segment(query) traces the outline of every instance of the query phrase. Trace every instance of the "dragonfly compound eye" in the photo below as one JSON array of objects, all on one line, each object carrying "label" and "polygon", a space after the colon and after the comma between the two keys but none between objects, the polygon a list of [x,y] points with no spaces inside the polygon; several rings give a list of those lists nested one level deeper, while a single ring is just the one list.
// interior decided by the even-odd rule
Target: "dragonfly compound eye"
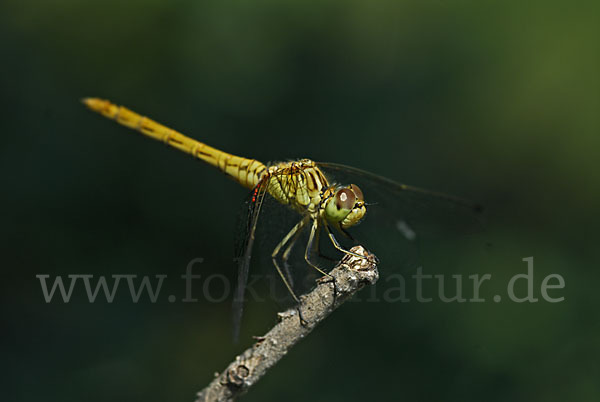
[{"label": "dragonfly compound eye", "polygon": [[328,199],[325,210],[325,216],[328,221],[338,223],[345,219],[355,206],[356,198],[355,193],[348,188],[341,188],[336,191],[335,195]]},{"label": "dragonfly compound eye", "polygon": [[356,200],[356,196],[354,192],[347,188],[339,190],[336,194],[335,199],[337,209],[344,210],[351,210],[354,206]]},{"label": "dragonfly compound eye", "polygon": [[353,192],[355,195],[357,200],[362,201],[364,201],[364,197],[361,189],[355,184],[351,184],[349,187]]}]

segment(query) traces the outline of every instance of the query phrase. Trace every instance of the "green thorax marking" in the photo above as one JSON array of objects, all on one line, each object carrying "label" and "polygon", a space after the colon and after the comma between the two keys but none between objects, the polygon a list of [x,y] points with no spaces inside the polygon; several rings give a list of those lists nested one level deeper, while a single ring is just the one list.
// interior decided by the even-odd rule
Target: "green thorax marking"
[{"label": "green thorax marking", "polygon": [[290,162],[280,162],[268,167],[267,172],[268,176],[267,192],[282,204],[288,205],[300,212],[306,212],[313,213],[318,211],[321,200],[322,192],[329,187],[329,183],[322,172],[313,161],[306,159]]}]

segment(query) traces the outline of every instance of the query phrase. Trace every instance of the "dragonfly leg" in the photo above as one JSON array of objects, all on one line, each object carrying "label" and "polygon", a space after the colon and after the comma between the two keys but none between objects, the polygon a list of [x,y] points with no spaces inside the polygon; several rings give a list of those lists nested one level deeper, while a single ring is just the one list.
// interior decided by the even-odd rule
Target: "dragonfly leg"
[{"label": "dragonfly leg", "polygon": [[[291,239],[288,244],[282,255],[282,260],[285,272],[288,276],[290,278],[290,282],[293,284],[289,271],[289,265],[288,263],[289,257],[294,246],[302,233],[302,230],[297,230],[296,232]],[[304,222],[303,227],[307,224],[305,223]]]},{"label": "dragonfly leg", "polygon": [[277,257],[284,246],[301,231],[302,228],[307,224],[308,220],[305,218],[300,221],[291,229],[275,248],[271,255],[273,264],[288,290],[293,297],[295,301],[299,303],[299,299],[293,290],[291,283],[291,278],[288,271],[287,273],[287,278],[286,275],[279,265],[277,261]]},{"label": "dragonfly leg", "polygon": [[[288,290],[298,304],[296,308],[301,326],[305,326],[309,323],[303,317],[300,307],[300,300],[296,295],[292,288],[292,279],[289,271],[287,262],[290,252],[300,235],[304,226],[308,223],[308,219],[304,218],[294,226],[276,247],[272,254],[272,261]],[[285,274],[279,266],[276,258],[281,250],[282,247],[289,242],[289,244],[284,251],[282,258],[284,264]],[[286,279],[286,274],[289,279],[289,281]]]},{"label": "dragonfly leg", "polygon": [[310,261],[310,256],[311,256],[315,239],[318,235],[318,230],[320,229],[319,224],[317,219],[314,219],[311,228],[308,242],[305,251],[305,257],[304,255],[305,260],[310,266],[314,268],[323,275],[332,278],[330,274],[324,271],[316,265]]},{"label": "dragonfly leg", "polygon": [[330,239],[335,248],[344,253],[347,254],[357,257],[365,259],[367,259],[367,257],[353,252],[349,250],[344,249],[339,243],[332,232],[329,226],[325,221],[324,225]]},{"label": "dragonfly leg", "polygon": [[304,318],[301,311],[300,306],[299,304],[296,308],[300,322],[300,325],[304,327],[305,326],[309,323],[304,319]]},{"label": "dragonfly leg", "polygon": [[329,261],[337,261],[337,259],[326,255],[321,252],[320,245],[320,236],[321,230],[317,230],[314,241],[315,243],[314,249],[315,249],[318,256]]},{"label": "dragonfly leg", "polygon": [[335,278],[330,274],[324,271],[320,268],[311,262],[309,257],[313,249],[313,245],[316,237],[318,239],[320,228],[318,220],[314,218],[311,228],[308,242],[305,251],[305,259],[308,264],[314,268],[324,276],[330,278],[327,280],[333,282],[333,299],[332,304],[335,305],[337,297],[337,286]]},{"label": "dragonfly leg", "polygon": [[[292,239],[286,248],[282,256],[282,260],[284,264],[284,268],[286,268],[289,256],[301,233],[299,230]],[[320,248],[319,237],[321,231],[317,230],[315,235],[314,244],[314,249],[319,257],[326,259],[330,261],[338,261],[335,258],[322,254]]]}]

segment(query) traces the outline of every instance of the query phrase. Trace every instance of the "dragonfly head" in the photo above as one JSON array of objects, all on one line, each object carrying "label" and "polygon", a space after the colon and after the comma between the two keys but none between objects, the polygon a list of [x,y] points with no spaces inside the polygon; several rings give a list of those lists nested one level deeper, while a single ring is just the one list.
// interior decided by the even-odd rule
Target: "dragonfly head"
[{"label": "dragonfly head", "polygon": [[366,212],[366,206],[364,200],[363,194],[359,187],[353,183],[348,186],[339,187],[334,190],[335,194],[327,199],[325,209],[325,217],[329,222],[340,225],[343,230],[360,222]]}]

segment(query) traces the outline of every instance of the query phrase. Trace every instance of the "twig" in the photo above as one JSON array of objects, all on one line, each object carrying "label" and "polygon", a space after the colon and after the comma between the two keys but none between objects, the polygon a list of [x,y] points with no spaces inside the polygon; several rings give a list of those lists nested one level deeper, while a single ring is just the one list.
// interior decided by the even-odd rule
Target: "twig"
[{"label": "twig", "polygon": [[[279,322],[264,336],[259,338],[254,345],[235,358],[235,360],[205,388],[197,394],[196,402],[231,401],[242,395],[288,352],[290,348],[312,331],[316,325],[359,290],[367,284],[373,284],[378,280],[377,261],[375,256],[369,253],[361,246],[355,246],[350,251],[367,257],[366,259],[350,255],[346,255],[329,274],[335,279],[335,287],[333,279],[326,277],[322,278],[315,289],[306,295],[301,297],[301,302],[297,307],[278,314]],[[303,321],[298,317],[299,310]]]}]

